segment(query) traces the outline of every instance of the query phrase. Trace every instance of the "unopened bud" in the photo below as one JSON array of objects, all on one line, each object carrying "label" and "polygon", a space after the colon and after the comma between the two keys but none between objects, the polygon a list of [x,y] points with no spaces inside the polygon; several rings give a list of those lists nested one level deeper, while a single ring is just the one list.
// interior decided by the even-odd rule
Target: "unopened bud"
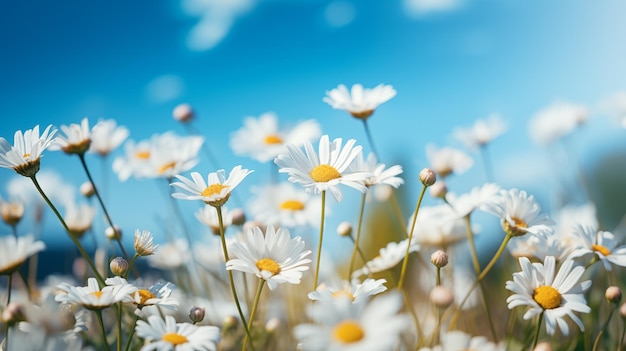
[{"label": "unopened bud", "polygon": [[115,257],[110,263],[109,265],[111,272],[117,276],[119,276],[123,277],[126,273],[128,271],[129,265],[129,264],[124,258],[120,257]]},{"label": "unopened bud", "polygon": [[445,252],[441,250],[436,250],[431,256],[431,263],[437,267],[440,268],[444,267],[448,264],[449,258],[448,254]]},{"label": "unopened bud", "polygon": [[235,209],[234,209],[230,212],[232,224],[235,225],[239,226],[243,225],[246,221],[246,217],[244,212],[241,208],[237,208]]},{"label": "unopened bud", "polygon": [[268,333],[274,333],[280,327],[281,323],[281,321],[277,318],[271,318],[266,322],[265,329]]},{"label": "unopened bud", "polygon": [[175,107],[172,114],[173,114],[174,119],[178,121],[183,123],[191,121],[194,116],[194,114],[193,110],[189,104],[183,103]]},{"label": "unopened bud", "polygon": [[436,183],[432,185],[429,189],[431,196],[435,197],[436,198],[445,198],[446,195],[448,191],[446,184],[442,181],[437,181]]},{"label": "unopened bud", "polygon": [[111,240],[121,240],[122,236],[122,232],[120,228],[116,226],[112,227],[110,227],[106,228],[105,233],[106,237]]},{"label": "unopened bud", "polygon": [[419,174],[419,179],[423,185],[427,186],[432,186],[436,181],[436,172],[433,170],[428,168],[424,168]]},{"label": "unopened bud", "polygon": [[235,317],[231,315],[225,317],[222,324],[223,326],[223,330],[231,330],[235,328],[236,328],[239,323],[238,319]]},{"label": "unopened bud", "polygon": [[454,294],[451,289],[447,288],[443,286],[436,286],[431,290],[429,298],[432,304],[437,307],[444,309],[450,306],[454,301]]},{"label": "unopened bud", "polygon": [[345,221],[343,222],[341,222],[337,227],[337,232],[339,236],[351,236],[352,232],[353,229],[351,224],[349,222]]},{"label": "unopened bud", "polygon": [[619,287],[615,286],[611,286],[606,289],[605,296],[607,300],[608,301],[613,304],[617,304],[621,301],[622,295],[622,293]]},{"label": "unopened bud", "polygon": [[87,198],[88,198],[92,197],[95,193],[95,190],[92,183],[88,181],[85,182],[80,185],[80,190],[81,194]]},{"label": "unopened bud", "polygon": [[193,323],[198,323],[202,321],[204,319],[205,315],[205,308],[203,307],[199,307],[195,306],[190,309],[189,313],[189,317]]}]

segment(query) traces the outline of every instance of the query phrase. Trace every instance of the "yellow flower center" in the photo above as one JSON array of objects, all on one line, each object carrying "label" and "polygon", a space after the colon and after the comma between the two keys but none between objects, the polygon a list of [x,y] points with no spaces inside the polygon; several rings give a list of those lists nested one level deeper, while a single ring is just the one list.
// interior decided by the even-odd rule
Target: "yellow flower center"
[{"label": "yellow flower center", "polygon": [[611,251],[607,248],[605,246],[593,244],[592,246],[592,250],[600,253],[604,256],[609,256],[611,253]]},{"label": "yellow flower center", "polygon": [[229,186],[221,184],[217,183],[219,184],[212,184],[210,185],[202,191],[201,195],[203,196],[207,196],[208,197],[220,194],[222,190],[229,187]]},{"label": "yellow flower center", "polygon": [[143,289],[137,291],[138,297],[139,295],[139,300],[140,300],[138,304],[143,305],[145,304],[147,300],[151,299],[156,297],[156,296],[147,290]]},{"label": "yellow flower center", "polygon": [[322,164],[317,166],[310,171],[310,177],[316,182],[328,182],[334,179],[340,178],[341,174],[332,166],[326,164]]},{"label": "yellow flower center", "polygon": [[528,227],[527,223],[523,220],[517,217],[511,217],[513,224],[509,223],[509,221],[504,220],[502,224],[503,227],[506,232],[513,236],[520,236],[526,234],[525,228],[529,228]]},{"label": "yellow flower center", "polygon": [[304,203],[301,202],[297,200],[287,200],[280,204],[280,209],[285,210],[296,211],[300,211],[304,209],[305,207]]},{"label": "yellow flower center", "polygon": [[89,293],[97,297],[98,299],[102,296],[103,292],[101,291],[96,291]]},{"label": "yellow flower center", "polygon": [[25,153],[23,156],[24,159],[26,159],[30,157],[30,153]]},{"label": "yellow flower center", "polygon": [[350,291],[343,289],[344,290],[340,290],[333,293],[333,297],[336,298],[343,297],[347,297],[351,300],[354,301],[354,296]]},{"label": "yellow flower center", "polygon": [[173,168],[176,164],[176,162],[170,162],[160,167],[157,171],[160,175],[161,174],[165,172],[169,169]]},{"label": "yellow flower center", "polygon": [[188,339],[184,336],[177,333],[167,333],[163,335],[162,340],[172,344],[176,346],[179,345],[183,344],[188,342]]},{"label": "yellow flower center", "polygon": [[351,343],[356,342],[362,339],[365,335],[364,331],[360,325],[355,321],[351,320],[347,320],[340,323],[334,327],[333,333],[333,337],[338,341],[344,343]]},{"label": "yellow flower center", "polygon": [[374,110],[372,109],[373,110],[357,111],[349,111],[349,112],[353,117],[361,119],[366,119],[373,114]]},{"label": "yellow flower center", "polygon": [[269,272],[273,274],[271,275],[276,275],[280,273],[281,269],[278,263],[274,260],[270,258],[263,258],[259,260],[256,263],[257,268],[262,271],[264,270]]},{"label": "yellow flower center", "polygon": [[542,308],[547,309],[552,309],[556,308],[560,306],[562,297],[560,293],[554,288],[550,286],[540,286],[534,290],[533,294],[533,298]]},{"label": "yellow flower center", "polygon": [[275,135],[269,135],[264,140],[266,144],[282,144],[283,142],[283,141],[279,136]]},{"label": "yellow flower center", "polygon": [[135,157],[139,159],[149,159],[150,157],[150,151],[139,151],[135,153]]}]

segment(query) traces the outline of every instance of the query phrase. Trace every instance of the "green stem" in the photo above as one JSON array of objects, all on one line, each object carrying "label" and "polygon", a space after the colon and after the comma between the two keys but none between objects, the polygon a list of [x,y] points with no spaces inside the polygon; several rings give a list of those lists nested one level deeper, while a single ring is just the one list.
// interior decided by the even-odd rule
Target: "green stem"
[{"label": "green stem", "polygon": [[110,351],[110,349],[109,345],[107,341],[106,335],[106,331],[105,329],[101,310],[96,310],[95,313],[96,311],[97,318],[101,329],[103,341],[105,346],[105,350],[108,351]]},{"label": "green stem", "polygon": [[17,227],[15,224],[11,224],[13,225],[10,225],[13,236],[17,239],[18,238]]},{"label": "green stem", "polygon": [[127,351],[131,350],[130,349],[135,331],[136,324],[139,318],[136,314],[132,325],[130,329],[130,331],[126,345],[124,350]]},{"label": "green stem", "polygon": [[354,265],[357,253],[359,250],[359,245],[358,247],[361,231],[361,229],[364,212],[365,203],[367,192],[364,192],[362,195],[357,227],[356,237],[354,241],[354,246],[350,261],[348,277],[348,281],[349,281],[354,268]]},{"label": "green stem", "polygon": [[[232,270],[227,270],[229,278],[231,289],[232,294],[243,326],[247,337],[251,338],[250,332],[246,321],[245,316],[242,310],[237,294]],[[221,206],[215,206],[216,211],[217,211],[221,242],[224,256],[226,262],[230,261],[227,246],[225,236]],[[251,345],[252,350],[254,350],[253,346]]]},{"label": "green stem", "polygon": [[321,256],[323,237],[324,228],[325,214],[325,205],[326,191],[322,189],[321,194],[321,213],[320,228],[318,245],[317,256],[316,267],[314,277],[314,281],[313,292],[317,289]]},{"label": "green stem", "polygon": [[622,346],[624,342],[624,340],[626,333],[626,323],[622,329],[621,336],[620,336],[618,345],[616,351],[620,351],[622,350]]},{"label": "green stem", "polygon": [[[5,308],[7,308],[10,302],[11,296],[12,283],[12,279],[13,273],[9,273],[8,275],[7,296],[7,300]],[[10,350],[9,345],[9,335],[10,325],[6,324],[5,335],[5,350]]]},{"label": "green stem", "polygon": [[534,350],[537,344],[541,328],[544,312],[542,311],[538,318],[537,329],[534,338],[533,343],[530,349],[531,351]]},{"label": "green stem", "polygon": [[596,351],[598,346],[600,342],[600,339],[604,333],[604,332],[609,324],[613,315],[617,305],[615,304],[611,304],[612,309],[611,307],[610,313],[606,321],[603,325],[601,329],[598,333],[594,341],[594,343],[592,351]]},{"label": "green stem", "polygon": [[483,144],[480,148],[481,155],[483,160],[483,165],[485,170],[485,174],[487,179],[487,182],[493,182],[495,178],[493,169],[487,148],[487,144]]},{"label": "green stem", "polygon": [[440,272],[441,268],[438,266],[436,266],[436,286],[440,286],[441,284],[441,276]]},{"label": "green stem", "polygon": [[45,201],[48,205],[53,211],[63,226],[67,233],[70,238],[79,251],[82,256],[85,260],[91,269],[94,275],[98,282],[100,287],[103,287],[105,284],[104,280],[98,271],[95,265],[85,250],[82,245],[75,236],[74,236],[61,215],[51,201],[45,194],[35,176],[34,174],[31,178],[35,186]]},{"label": "green stem", "polygon": [[129,269],[125,272],[124,277],[126,279],[127,279],[130,272],[134,267],[134,265],[138,257],[141,257],[138,255],[136,253],[130,261],[129,264]]},{"label": "green stem", "polygon": [[419,197],[418,201],[416,205],[415,212],[412,221],[411,229],[409,233],[408,241],[406,250],[402,266],[399,280],[398,285],[398,289],[401,290],[403,285],[405,275],[408,263],[409,253],[410,249],[415,226],[420,206],[424,196],[427,186],[423,184]]},{"label": "green stem", "polygon": [[[253,305],[248,323],[248,330],[252,330],[252,326],[257,309],[260,298],[265,281],[264,279],[260,279],[257,290],[254,300]],[[249,339],[247,335],[246,336],[244,340],[242,351],[245,351],[247,347],[247,343]],[[250,340],[250,344],[252,345],[252,340]]]},{"label": "green stem", "polygon": [[120,302],[116,305],[118,305],[118,317],[117,326],[118,330],[117,341],[117,351],[121,351],[122,337],[122,303]]}]

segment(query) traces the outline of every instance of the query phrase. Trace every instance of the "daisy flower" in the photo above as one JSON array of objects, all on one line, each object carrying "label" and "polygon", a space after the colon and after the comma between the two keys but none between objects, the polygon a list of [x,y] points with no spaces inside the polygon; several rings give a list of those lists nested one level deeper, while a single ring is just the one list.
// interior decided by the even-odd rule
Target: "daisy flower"
[{"label": "daisy flower", "polygon": [[248,230],[242,241],[235,242],[230,246],[229,250],[235,258],[226,262],[226,269],[252,273],[266,281],[270,290],[274,290],[278,284],[283,283],[299,284],[302,276],[302,272],[309,269],[308,264],[312,261],[307,256],[311,254],[311,250],[304,250],[305,244],[301,237],[290,238],[289,230],[282,228],[276,229],[272,226],[268,226],[264,235],[259,227]]},{"label": "daisy flower", "polygon": [[124,156],[120,156],[115,158],[112,165],[113,170],[117,174],[120,181],[127,181],[131,176],[139,178],[146,177],[146,171],[151,153],[151,144],[149,140],[143,140],[137,143],[133,140],[128,140],[124,146]]},{"label": "daisy flower", "polygon": [[[175,311],[179,304],[178,299],[171,297],[172,291],[176,286],[170,282],[160,281],[147,288],[138,288],[130,294],[130,299],[126,299],[125,302],[131,302],[141,309],[148,306],[157,306],[167,308]],[[130,284],[125,279],[117,276],[116,277],[108,278],[104,282],[109,286],[122,286]]]},{"label": "daisy flower", "polygon": [[519,258],[519,263],[522,271],[513,273],[513,281],[506,281],[506,289],[515,293],[507,298],[508,308],[512,309],[518,306],[529,306],[523,317],[525,321],[543,313],[547,334],[553,335],[558,327],[564,335],[569,335],[569,326],[563,317],[568,316],[579,326],[580,330],[584,332],[584,324],[573,312],[589,313],[591,309],[587,304],[583,293],[591,286],[591,281],[578,282],[586,270],[581,266],[574,266],[574,260],[566,260],[556,272],[555,257],[547,256],[543,263],[535,263],[531,264],[530,260],[524,257]]},{"label": "daisy flower", "polygon": [[553,233],[552,227],[553,223],[546,215],[542,214],[539,204],[535,201],[534,196],[528,194],[524,191],[516,189],[505,190],[501,189],[494,201],[482,205],[481,209],[486,212],[493,214],[501,218],[501,225],[505,232],[512,237],[519,236],[529,233],[534,235],[543,236]]},{"label": "daisy flower", "polygon": [[54,295],[47,295],[40,305],[30,304],[25,304],[24,309],[25,321],[19,322],[18,327],[22,332],[42,334],[49,336],[58,336],[66,338],[76,338],[80,337],[80,333],[88,330],[89,317],[86,310],[82,309],[75,312],[67,305],[57,303],[54,299]]},{"label": "daisy flower", "polygon": [[56,287],[62,291],[56,295],[55,300],[61,302],[79,304],[90,310],[100,310],[110,306],[118,302],[126,302],[130,301],[130,295],[138,289],[129,283],[110,286],[106,286],[100,289],[96,278],[89,278],[87,287],[76,287],[66,283],[62,283]]},{"label": "daisy flower", "polygon": [[39,124],[32,129],[26,130],[23,134],[21,130],[16,131],[14,135],[14,144],[12,147],[7,140],[0,136],[0,167],[12,169],[19,174],[26,177],[32,177],[40,170],[40,159],[44,150],[52,144],[56,131],[50,124],[39,136]]},{"label": "daisy flower", "polygon": [[175,198],[186,200],[201,200],[207,204],[216,207],[221,206],[226,203],[235,187],[253,171],[247,169],[243,169],[240,164],[232,169],[227,179],[223,169],[208,175],[206,183],[199,172],[191,172],[192,181],[180,175],[174,176],[181,182],[174,182],[169,185],[178,187],[186,192],[176,192],[171,195]]},{"label": "daisy flower", "polygon": [[160,245],[158,251],[154,252],[154,254],[147,257],[148,264],[152,267],[165,270],[174,270],[182,267],[188,263],[190,259],[189,252],[189,247],[187,241],[181,238],[170,242]]},{"label": "daisy flower", "polygon": [[262,163],[272,160],[278,155],[287,151],[286,145],[290,144],[299,147],[306,141],[312,141],[320,137],[321,133],[321,129],[318,123],[314,120],[309,120],[299,123],[292,128],[278,128],[278,117],[273,113],[269,112],[263,114],[257,118],[251,117],[247,117],[244,121],[244,126],[231,135],[230,146],[236,155],[247,156],[252,158]]},{"label": "daisy flower", "polygon": [[137,256],[149,256],[154,254],[159,245],[153,243],[153,236],[150,231],[145,230],[141,231],[137,229],[134,236],[134,246],[135,252]]},{"label": "daisy flower", "polygon": [[599,231],[594,227],[578,225],[572,233],[578,238],[578,246],[571,255],[572,259],[588,255],[595,255],[595,259],[600,260],[607,271],[611,271],[612,264],[626,268],[626,245],[620,245],[613,233],[606,231]]},{"label": "daisy flower", "polygon": [[470,128],[456,128],[453,132],[453,136],[467,147],[471,149],[478,149],[484,146],[502,134],[506,131],[506,126],[499,115],[494,114],[485,119],[478,119]]},{"label": "daisy flower", "polygon": [[138,336],[149,342],[141,348],[141,351],[160,350],[197,351],[212,351],[217,350],[217,344],[220,339],[220,333],[218,328],[214,326],[198,326],[188,323],[177,323],[173,316],[165,316],[165,320],[156,315],[152,315],[147,318],[147,322],[139,320],[135,329]]},{"label": "daisy flower", "polygon": [[3,221],[10,226],[16,226],[20,221],[23,217],[25,209],[24,202],[15,200],[13,201],[6,201],[0,198],[0,215]]},{"label": "daisy flower", "polygon": [[306,190],[317,194],[329,189],[337,201],[341,201],[342,195],[337,185],[343,184],[363,192],[367,191],[364,182],[371,174],[360,172],[350,172],[349,166],[362,150],[362,146],[354,146],[356,140],[350,139],[342,148],[342,138],[337,138],[330,142],[328,135],[322,135],[319,144],[319,157],[311,143],[307,141],[304,145],[305,152],[291,145],[287,145],[288,153],[277,156],[275,163],[280,167],[279,173],[289,173],[289,181],[301,184]]},{"label": "daisy flower", "polygon": [[333,300],[319,300],[307,310],[308,314],[316,324],[299,324],[294,329],[294,334],[299,343],[299,349],[305,351],[367,351],[390,350],[396,345],[401,334],[410,323],[406,315],[398,314],[402,306],[402,299],[398,293],[393,292],[373,299],[370,301],[362,300],[358,303],[354,303],[347,297],[340,298]]},{"label": "daisy flower", "polygon": [[361,283],[351,283],[345,280],[339,281],[334,281],[327,284],[323,283],[318,286],[316,290],[308,294],[309,299],[316,301],[326,299],[332,300],[338,298],[347,296],[353,303],[358,303],[364,299],[368,299],[372,296],[378,294],[387,290],[387,287],[383,284],[387,283],[385,279],[371,279],[367,278]]},{"label": "daisy flower", "polygon": [[538,112],[531,118],[529,125],[530,133],[531,138],[539,145],[547,145],[573,132],[576,127],[582,124],[587,120],[589,113],[588,109],[584,106],[567,102],[556,102]]},{"label": "daisy flower", "polygon": [[500,192],[500,187],[497,185],[492,183],[486,183],[479,187],[473,187],[468,194],[466,193],[459,196],[453,193],[446,193],[446,200],[461,217],[469,215],[476,209],[481,207],[482,205],[490,203],[496,199],[496,195]]},{"label": "daisy flower", "polygon": [[94,217],[96,213],[96,209],[91,206],[87,204],[81,204],[79,205],[73,204],[66,208],[64,219],[67,225],[71,232],[75,237],[80,238],[84,235],[84,233],[91,229]]},{"label": "daisy flower", "polygon": [[[84,154],[89,149],[91,141],[91,135],[92,131],[89,126],[89,122],[87,117],[82,119],[80,124],[61,125],[60,129],[64,136],[59,135],[55,138],[53,143],[50,147],[51,150],[61,150],[67,154]],[[94,126],[94,131],[98,126],[98,125]]]},{"label": "daisy flower", "polygon": [[[467,230],[465,222],[453,208],[446,204],[434,206],[425,206],[420,208],[418,214],[414,230],[415,234],[413,240],[423,246],[442,248],[452,245],[467,238]],[[407,223],[407,232],[410,232],[413,222],[413,213]]]},{"label": "daisy flower", "polygon": [[439,148],[432,144],[428,144],[426,147],[426,155],[432,169],[442,178],[444,178],[453,173],[458,174],[465,173],[473,164],[473,159],[463,151],[461,150],[449,147]]},{"label": "daisy flower", "polygon": [[386,169],[385,168],[385,164],[378,163],[376,155],[372,153],[369,154],[366,160],[363,157],[363,153],[359,153],[350,166],[350,170],[353,172],[366,172],[371,174],[371,176],[365,179],[364,182],[365,186],[369,188],[375,185],[382,184],[388,185],[397,188],[404,183],[403,179],[397,176],[401,174],[404,171],[400,165],[395,165]]},{"label": "daisy flower", "polygon": [[[351,279],[355,279],[362,275],[368,275],[366,274],[381,272],[393,268],[404,259],[409,241],[407,238],[399,242],[390,242],[384,247],[379,250],[379,255],[366,263],[364,267],[353,272]],[[412,243],[409,249],[409,253],[420,251],[420,246],[416,243]]]},{"label": "daisy flower", "polygon": [[0,239],[0,275],[5,275],[13,273],[18,268],[31,256],[39,252],[44,250],[46,246],[44,242],[35,240],[33,236],[29,235],[18,237],[11,235],[6,235]]},{"label": "daisy flower", "polygon": [[115,119],[109,119],[107,120],[102,120],[98,122],[98,128],[94,128],[91,133],[91,143],[88,151],[97,153],[101,156],[106,156],[123,143],[129,137],[129,130],[123,126],[117,126]]},{"label": "daisy flower", "polygon": [[364,120],[371,116],[377,107],[381,104],[388,101],[396,95],[396,90],[390,85],[380,84],[371,89],[364,89],[361,84],[354,84],[349,92],[345,85],[339,84],[337,88],[327,91],[323,101],[327,103],[335,109],[345,110],[354,117]]},{"label": "daisy flower", "polygon": [[[249,202],[248,207],[254,219],[263,223],[280,227],[284,227],[309,226],[314,227],[318,225],[321,211],[321,199],[310,194],[288,182],[284,182],[277,184],[272,184],[264,186],[250,188],[254,196]],[[330,213],[327,207],[325,212]]]},{"label": "daisy flower", "polygon": [[[211,232],[215,235],[220,235],[220,226],[218,214],[215,207],[209,205],[205,205],[205,206],[196,211],[195,215],[198,221],[210,228]],[[219,210],[221,211],[222,217],[222,224],[224,228],[224,232],[232,223],[232,215],[228,208],[222,205]]]}]

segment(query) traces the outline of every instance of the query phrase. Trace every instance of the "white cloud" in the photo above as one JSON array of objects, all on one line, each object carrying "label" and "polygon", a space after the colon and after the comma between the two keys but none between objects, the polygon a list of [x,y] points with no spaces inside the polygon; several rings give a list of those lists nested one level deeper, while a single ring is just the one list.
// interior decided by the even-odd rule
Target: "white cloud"
[{"label": "white cloud", "polygon": [[187,37],[186,44],[189,49],[197,51],[205,51],[211,49],[224,39],[231,29],[236,19],[251,9],[254,5],[254,0],[183,0],[182,4],[184,12],[189,15],[199,17],[199,21],[190,31]]},{"label": "white cloud", "polygon": [[334,1],[326,6],[324,13],[324,17],[328,25],[332,27],[341,27],[345,26],[349,24],[354,20],[355,16],[355,9],[354,5],[350,2],[344,1]]},{"label": "white cloud", "polygon": [[408,14],[419,17],[433,13],[437,13],[453,11],[461,7],[462,5],[462,0],[404,0],[404,6]]},{"label": "white cloud", "polygon": [[184,84],[181,78],[175,75],[163,75],[155,78],[148,83],[146,87],[146,97],[152,102],[161,103],[170,101],[176,99],[181,96],[184,90]]}]

